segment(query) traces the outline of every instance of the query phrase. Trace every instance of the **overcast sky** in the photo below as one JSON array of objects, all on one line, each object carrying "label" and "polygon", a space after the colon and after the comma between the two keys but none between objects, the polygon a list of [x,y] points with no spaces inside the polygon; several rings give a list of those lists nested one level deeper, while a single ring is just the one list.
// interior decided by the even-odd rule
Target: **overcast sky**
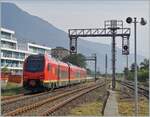
[{"label": "overcast sky", "polygon": [[[22,9],[31,14],[39,17],[47,21],[52,24],[58,28],[63,30],[67,32],[68,28],[99,28],[104,26],[104,21],[107,20],[116,19],[125,21],[125,19],[129,16],[138,18],[138,21],[140,21],[140,18],[143,17],[148,21],[149,21],[149,11],[150,1],[148,0],[69,0],[41,0],[43,1],[37,0],[10,0]],[[149,44],[150,40],[149,35],[149,23],[145,26],[141,26],[139,23],[137,26],[137,32],[138,54],[148,57],[149,55]],[[111,44],[111,39],[109,38],[105,38],[99,37],[101,38],[83,38],[100,43],[109,44]],[[131,33],[130,40],[130,47],[132,53],[133,51],[134,45],[133,24],[128,24],[124,23],[124,27],[130,27],[132,31]],[[121,38],[117,38],[117,46],[121,48]],[[9,0],[4,0],[7,1]]]}]

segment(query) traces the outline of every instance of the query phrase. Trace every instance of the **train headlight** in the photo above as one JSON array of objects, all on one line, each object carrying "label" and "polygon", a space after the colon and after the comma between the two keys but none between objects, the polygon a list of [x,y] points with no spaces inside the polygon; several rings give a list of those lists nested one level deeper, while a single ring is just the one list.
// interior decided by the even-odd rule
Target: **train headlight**
[{"label": "train headlight", "polygon": [[36,81],[32,80],[30,80],[29,84],[33,87],[36,85]]}]

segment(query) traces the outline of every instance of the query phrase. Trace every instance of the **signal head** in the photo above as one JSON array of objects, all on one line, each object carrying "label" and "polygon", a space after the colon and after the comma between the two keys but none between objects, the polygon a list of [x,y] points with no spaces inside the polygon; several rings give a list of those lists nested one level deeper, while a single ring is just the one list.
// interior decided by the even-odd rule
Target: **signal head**
[{"label": "signal head", "polygon": [[147,22],[146,21],[144,18],[141,18],[140,24],[142,25],[146,25]]},{"label": "signal head", "polygon": [[126,22],[130,24],[131,22],[132,24],[132,19],[133,18],[129,17],[126,19]]},{"label": "signal head", "polygon": [[128,46],[126,45],[124,46],[123,47],[124,50],[128,50]]},{"label": "signal head", "polygon": [[74,51],[75,49],[75,47],[73,45],[71,48],[71,51]]}]

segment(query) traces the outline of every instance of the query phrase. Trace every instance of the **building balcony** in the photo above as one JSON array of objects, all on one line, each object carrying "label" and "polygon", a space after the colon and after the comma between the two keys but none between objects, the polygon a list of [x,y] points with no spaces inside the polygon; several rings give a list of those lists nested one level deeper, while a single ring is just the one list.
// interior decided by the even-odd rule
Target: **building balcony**
[{"label": "building balcony", "polygon": [[20,61],[24,61],[25,58],[17,57],[16,58],[11,56],[7,56],[1,55],[1,59],[7,60]]},{"label": "building balcony", "polygon": [[3,44],[1,44],[1,48],[11,49],[15,49],[16,51],[16,46],[12,46]]},{"label": "building balcony", "polygon": [[14,68],[12,67],[17,67],[22,68],[23,66],[23,64],[17,63],[12,63],[2,62],[1,64],[1,68],[5,67],[9,67],[7,68],[11,67]]},{"label": "building balcony", "polygon": [[[11,70],[23,70],[23,67],[14,67],[8,66],[7,68]],[[4,68],[6,66],[1,66],[1,68]]]},{"label": "building balcony", "polygon": [[9,42],[13,43],[17,43],[17,42],[16,38],[12,38],[10,39],[2,37],[1,36],[1,41]]}]

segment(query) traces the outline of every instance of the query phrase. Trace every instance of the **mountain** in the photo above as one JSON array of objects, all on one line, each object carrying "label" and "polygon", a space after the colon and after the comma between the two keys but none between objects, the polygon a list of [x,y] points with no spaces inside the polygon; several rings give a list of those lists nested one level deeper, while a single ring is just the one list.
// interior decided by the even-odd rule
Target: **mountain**
[{"label": "mountain", "polygon": [[[2,27],[10,29],[15,31],[16,33],[17,40],[21,42],[29,42],[27,41],[33,42],[39,44],[45,45],[50,47],[53,48],[57,46],[61,46],[67,48],[69,48],[69,41],[68,34],[49,23],[50,21],[48,22],[44,20],[39,17],[31,15],[28,12],[24,11],[14,4],[12,3],[3,3],[5,2],[1,3],[1,21]],[[78,52],[82,53],[87,56],[91,55],[93,53],[97,53],[98,63],[97,67],[101,70],[99,71],[104,72],[104,68],[105,62],[104,64],[105,59],[105,55],[107,52],[108,56],[108,62],[109,68],[108,66],[108,71],[111,72],[111,47],[110,45],[102,44],[84,40],[82,39],[78,39]],[[119,72],[121,72],[126,64],[126,57],[122,55],[122,51],[118,48],[116,48],[117,55],[116,58],[117,58],[116,65],[116,70]],[[129,64],[133,63],[133,55],[132,53],[129,57]],[[143,59],[143,57],[142,56],[138,56],[138,60],[140,63]]]}]

